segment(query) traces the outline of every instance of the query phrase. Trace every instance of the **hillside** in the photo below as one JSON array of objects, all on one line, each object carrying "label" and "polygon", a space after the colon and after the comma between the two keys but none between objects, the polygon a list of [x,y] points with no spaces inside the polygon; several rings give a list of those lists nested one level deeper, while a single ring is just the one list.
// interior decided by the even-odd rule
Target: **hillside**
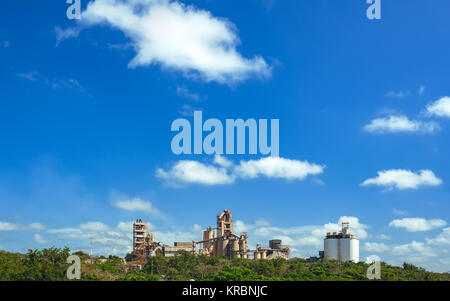
[{"label": "hillside", "polygon": [[[132,270],[128,271],[123,259],[116,256],[98,257],[91,263],[88,255],[81,252],[74,252],[81,258],[82,264],[81,280],[99,280],[103,281],[120,280],[150,281],[155,280],[186,280],[193,279],[199,281],[255,281],[259,280],[266,281],[368,281],[365,275],[368,265],[362,262],[357,264],[350,262],[344,263],[323,260],[312,263],[308,263],[301,259],[286,260],[281,259],[258,261],[220,257],[194,256],[182,251],[177,256],[168,258],[160,256],[150,258],[142,270]],[[26,254],[15,253],[0,251],[0,280],[37,280],[60,281],[67,280],[66,271],[69,265],[65,259],[71,254],[68,248],[63,249],[51,248],[40,250],[31,250]],[[382,280],[397,281],[450,281],[450,275],[433,273],[405,262],[401,268],[382,263],[381,274]]]}]

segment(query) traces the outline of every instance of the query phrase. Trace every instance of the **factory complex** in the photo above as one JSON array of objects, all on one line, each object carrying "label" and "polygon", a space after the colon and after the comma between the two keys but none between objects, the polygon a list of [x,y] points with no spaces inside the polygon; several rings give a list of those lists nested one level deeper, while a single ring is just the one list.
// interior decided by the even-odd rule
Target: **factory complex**
[{"label": "factory complex", "polygon": [[[258,260],[265,260],[277,258],[290,259],[290,247],[282,245],[282,241],[275,238],[269,241],[269,246],[265,247],[257,244],[255,249],[250,249],[247,242],[248,236],[245,232],[237,234],[233,232],[233,227],[232,212],[227,209],[217,215],[216,228],[208,227],[204,230],[201,240],[188,242],[174,242],[173,246],[166,245],[155,241],[154,235],[148,232],[148,228],[147,223],[138,218],[133,225],[133,253],[137,256],[141,262],[146,262],[149,257],[157,255],[167,256],[165,257],[173,256],[180,251],[186,251],[194,255],[223,256],[231,258],[238,258]],[[319,252],[319,257],[310,258],[310,260],[319,259],[359,262],[359,241],[357,237],[349,232],[349,223],[343,222],[341,232],[328,232],[324,240],[324,250]]]}]

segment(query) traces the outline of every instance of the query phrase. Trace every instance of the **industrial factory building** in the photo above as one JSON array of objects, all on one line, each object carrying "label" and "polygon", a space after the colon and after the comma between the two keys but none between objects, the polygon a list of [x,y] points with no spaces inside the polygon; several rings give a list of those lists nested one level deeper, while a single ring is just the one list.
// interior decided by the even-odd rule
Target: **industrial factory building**
[{"label": "industrial factory building", "polygon": [[183,242],[175,242],[174,246],[170,246],[155,242],[152,234],[148,232],[147,223],[143,222],[139,218],[133,225],[133,252],[143,259],[160,254],[164,256],[174,256],[178,251],[183,250],[195,254],[200,254],[212,256],[224,256],[232,258],[241,258],[246,259],[253,255],[253,260],[271,259],[279,257],[289,259],[290,249],[288,246],[282,246],[282,241],[278,239],[271,240],[268,247],[264,247],[257,245],[256,249],[252,250],[248,248],[247,239],[247,233],[241,233],[238,235],[233,232],[233,227],[232,214],[230,210],[225,210],[217,216],[217,228],[207,227],[203,232],[203,237],[201,241]]},{"label": "industrial factory building", "polygon": [[[238,258],[259,260],[281,258],[289,259],[290,253],[290,247],[282,245],[282,241],[278,239],[270,240],[268,248],[257,244],[256,249],[249,249],[247,241],[248,237],[247,233],[234,234],[233,229],[233,225],[232,214],[230,210],[225,210],[217,215],[216,228],[208,227],[204,230],[202,240],[189,242],[175,242],[173,246],[165,245],[155,241],[153,234],[149,233],[147,223],[143,222],[139,218],[133,225],[133,252],[140,258],[145,261],[149,256],[154,256],[158,254],[168,257],[173,256],[182,250],[194,254],[213,256],[224,256],[232,258]],[[319,257],[312,257],[305,260],[314,261],[321,259],[359,262],[359,241],[357,237],[349,232],[349,223],[344,222],[342,225],[342,230],[338,232],[327,232],[324,241],[324,251],[319,251]]]},{"label": "industrial factory building", "polygon": [[342,231],[338,232],[328,232],[324,240],[324,258],[328,260],[351,261],[355,262],[355,263],[359,262],[359,242],[358,238],[354,235],[349,233],[349,223],[344,222],[342,225]]}]

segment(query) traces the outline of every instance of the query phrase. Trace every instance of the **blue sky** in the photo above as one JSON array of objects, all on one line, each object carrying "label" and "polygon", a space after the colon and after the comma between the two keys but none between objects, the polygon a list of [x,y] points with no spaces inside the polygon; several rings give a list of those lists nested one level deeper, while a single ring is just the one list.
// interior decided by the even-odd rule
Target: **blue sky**
[{"label": "blue sky", "polygon": [[[130,249],[130,222],[139,217],[150,222],[157,240],[170,244],[177,240],[200,239],[202,227],[215,224],[215,215],[225,208],[232,210],[239,231],[249,231],[250,244],[267,244],[270,238],[279,237],[292,247],[294,256],[312,256],[323,248],[322,238],[325,232],[339,227],[338,222],[351,221],[350,227],[361,239],[361,258],[374,254],[393,265],[408,261],[435,271],[450,271],[449,185],[450,119],[449,2],[444,0],[426,1],[382,1],[382,20],[367,20],[365,1],[266,1],[260,0],[238,1],[130,1],[82,0],[82,15],[79,21],[67,19],[65,1],[15,1],[1,3],[0,41],[0,248],[24,252],[29,248],[67,245],[73,249],[89,249],[89,236],[94,236],[94,253],[113,253],[122,255]],[[171,122],[178,118],[192,119],[194,109],[203,111],[204,118],[280,119],[280,158],[272,159],[257,155],[233,155],[221,157],[202,155],[174,155],[171,151]]]}]

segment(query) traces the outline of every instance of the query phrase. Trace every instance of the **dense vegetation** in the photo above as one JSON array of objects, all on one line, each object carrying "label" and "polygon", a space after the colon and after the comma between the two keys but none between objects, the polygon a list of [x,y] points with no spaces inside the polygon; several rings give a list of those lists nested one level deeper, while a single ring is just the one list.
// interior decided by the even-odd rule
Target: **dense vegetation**
[{"label": "dense vegetation", "polygon": [[[75,252],[81,259],[82,265],[81,280],[100,280],[145,281],[167,280],[228,281],[228,280],[245,281],[261,280],[266,281],[280,280],[295,281],[322,281],[330,280],[335,281],[350,280],[363,281],[368,280],[365,275],[368,267],[365,263],[345,263],[321,260],[311,264],[300,259],[290,260],[281,259],[258,261],[239,259],[231,259],[222,257],[194,256],[182,251],[177,256],[168,258],[160,256],[151,257],[141,270],[127,270],[125,261],[118,256],[96,257],[92,262],[88,255],[82,252]],[[26,254],[13,253],[0,251],[0,280],[67,280],[66,273],[68,266],[66,260],[70,253],[69,249],[50,248],[41,250],[31,250]],[[433,273],[405,262],[401,268],[382,263],[381,270],[382,280],[400,281],[409,280],[423,281],[436,280],[450,280],[450,275]],[[127,259],[132,259],[132,255],[128,255]]]}]

